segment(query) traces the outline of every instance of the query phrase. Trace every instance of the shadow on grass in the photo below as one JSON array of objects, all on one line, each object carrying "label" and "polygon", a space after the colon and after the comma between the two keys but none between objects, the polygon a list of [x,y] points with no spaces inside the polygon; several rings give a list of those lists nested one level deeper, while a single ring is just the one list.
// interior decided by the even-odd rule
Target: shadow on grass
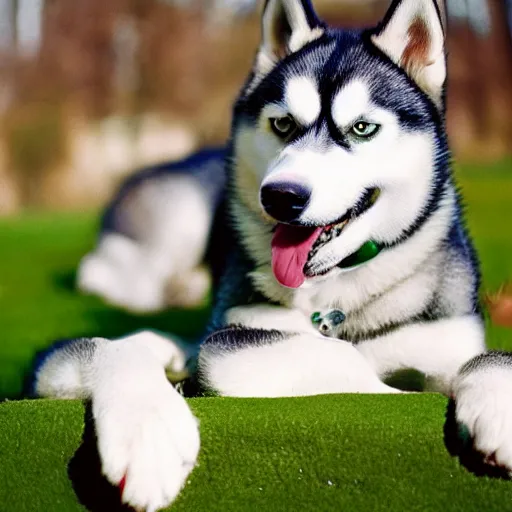
[{"label": "shadow on grass", "polygon": [[486,458],[483,453],[479,452],[474,445],[474,440],[470,435],[469,430],[467,426],[457,422],[456,417],[456,404],[454,400],[450,399],[446,412],[446,420],[444,426],[444,442],[447,449],[451,456],[459,459],[460,464],[472,473],[479,477],[484,476],[491,478],[510,480],[510,476],[507,468],[501,466],[496,463],[495,454],[490,457]]},{"label": "shadow on grass", "polygon": [[55,273],[53,281],[56,288],[66,292],[74,294],[78,293],[76,286],[76,281],[77,275],[76,270],[72,270],[63,272]]},{"label": "shadow on grass", "polygon": [[78,500],[86,509],[92,512],[131,512],[135,509],[121,503],[121,492],[120,488],[111,484],[101,473],[101,463],[97,446],[97,438],[92,417],[91,403],[87,403],[85,409],[85,426],[81,444],[68,464],[68,476],[71,481]]},{"label": "shadow on grass", "polygon": [[[204,306],[194,309],[172,309],[153,314],[137,314],[112,306],[107,305],[96,297],[82,295],[82,299],[88,304],[84,313],[86,321],[92,327],[86,332],[79,332],[70,333],[70,337],[92,337],[96,336],[110,338],[116,338],[138,330],[151,329],[179,336],[190,342],[197,341],[204,329],[210,313],[210,306],[206,300]],[[76,271],[68,271],[54,275],[53,279],[55,286],[69,294],[75,296],[80,294],[75,285],[76,281]]]},{"label": "shadow on grass", "polygon": [[84,314],[91,327],[85,332],[80,333],[77,337],[90,337],[99,336],[107,338],[116,338],[139,330],[150,329],[177,336],[190,343],[198,341],[208,320],[209,314],[209,307],[198,310],[172,310],[152,315],[136,316],[124,311],[123,310],[100,308],[92,308]]}]

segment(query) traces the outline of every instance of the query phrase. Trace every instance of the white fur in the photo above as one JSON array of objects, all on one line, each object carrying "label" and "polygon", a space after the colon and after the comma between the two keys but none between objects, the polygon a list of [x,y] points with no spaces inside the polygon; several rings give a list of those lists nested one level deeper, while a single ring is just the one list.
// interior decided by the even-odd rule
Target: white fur
[{"label": "white fur", "polygon": [[[447,235],[448,223],[454,207],[454,194],[447,194],[441,205],[420,230],[393,249],[384,251],[375,259],[346,273],[336,268],[324,276],[309,279],[298,289],[294,290],[282,287],[276,280],[270,267],[270,229],[242,209],[240,205],[233,205],[234,216],[244,234],[245,245],[256,260],[257,269],[249,275],[256,289],[273,300],[298,309],[309,315],[315,311],[336,307],[347,313],[352,313],[368,305],[374,314],[378,313],[379,320],[383,322],[387,315],[394,315],[402,306],[406,313],[408,306],[419,311],[429,297],[429,289],[423,289],[434,280],[441,279],[444,261],[432,256],[438,249],[438,242]],[[359,326],[372,329],[379,326],[367,324],[367,316],[356,315],[354,319],[355,323],[362,322]],[[467,286],[463,276],[459,274],[457,287],[463,288]],[[346,319],[346,325],[352,323],[351,316]],[[372,304],[367,304],[370,299]]]},{"label": "white fur", "polygon": [[490,367],[473,370],[466,374],[457,376],[453,386],[453,396],[456,401],[456,420],[467,427],[471,436],[474,440],[474,449],[483,454],[484,458],[491,457],[491,463],[495,463],[506,468],[512,477],[512,369],[504,367],[490,366]]},{"label": "white fur", "polygon": [[[114,343],[116,347],[125,346],[136,347],[149,353],[158,360],[160,365],[172,374],[183,374],[186,369],[186,361],[189,354],[183,344],[177,340],[153,331],[143,330],[113,341],[100,338],[93,338],[71,343],[49,355],[39,369],[35,378],[35,391],[38,396],[58,398],[86,398],[91,394],[90,370],[95,360],[101,356],[104,346]],[[135,359],[132,364],[136,365]]]},{"label": "white fur", "polygon": [[398,391],[382,383],[365,359],[351,344],[343,341],[330,339],[316,333],[292,336],[288,339],[258,346],[248,346],[242,350],[228,351],[218,351],[206,347],[201,350],[200,357],[201,373],[210,386],[224,396],[251,397],[273,397],[300,396],[333,393],[393,393]]},{"label": "white fur", "polygon": [[456,314],[459,311],[453,311],[453,305],[455,304],[467,311],[471,309],[471,304],[473,289],[475,285],[476,275],[471,274],[470,279],[468,279],[468,269],[460,259],[456,249],[452,248],[448,253],[444,267],[439,277],[443,280],[443,296],[440,300],[440,304],[445,310]]},{"label": "white fur", "polygon": [[347,129],[351,123],[362,117],[381,126],[379,133],[370,140],[354,144],[350,152],[338,146],[322,147],[295,145],[280,148],[272,134],[250,134],[249,130],[241,136],[238,142],[237,154],[244,154],[244,167],[239,172],[253,172],[256,181],[264,185],[276,182],[291,181],[301,183],[312,190],[311,198],[300,220],[305,223],[324,224],[333,223],[358,201],[366,189],[377,186],[382,192],[376,204],[366,214],[349,224],[342,235],[322,248],[312,262],[316,270],[321,271],[331,264],[333,258],[343,257],[357,250],[361,244],[371,238],[381,242],[395,240],[414,220],[429,197],[433,169],[434,137],[427,133],[408,133],[400,129],[398,120],[394,114],[369,103],[366,85],[359,81],[350,83],[338,93],[333,109],[333,114],[341,129]]},{"label": "white fur", "polygon": [[[381,189],[381,195],[373,207],[348,224],[340,236],[320,249],[311,261],[311,265],[316,272],[323,271],[355,251],[365,242],[370,239],[380,242],[393,242],[414,221],[427,201],[430,192],[433,157],[433,141],[424,135],[414,134],[396,135],[387,140],[382,133],[381,142],[377,142],[379,135],[367,145],[373,144],[374,148],[364,149],[351,156],[339,149],[333,150],[332,160],[337,159],[333,153],[337,153],[338,164],[343,171],[338,173],[341,177],[334,177],[334,167],[326,164],[323,171],[315,174],[315,184],[312,198],[304,216],[307,220],[317,220],[324,219],[331,222],[351,208],[359,198],[365,188],[375,186]],[[340,196],[338,213],[334,208],[336,196]],[[330,186],[321,185],[322,176]]]},{"label": "white fur", "polygon": [[88,348],[72,345],[49,356],[37,376],[36,390],[39,395],[57,398],[91,398],[103,475],[116,486],[126,477],[122,501],[134,507],[150,511],[165,507],[174,500],[195,464],[199,449],[199,436],[197,423],[185,400],[169,383],[164,370],[168,368],[173,372],[182,372],[185,367],[185,354],[176,343],[156,333],[145,331],[114,341],[99,339],[87,340]]},{"label": "white fur", "polygon": [[[116,233],[107,233],[102,236],[95,250],[82,259],[78,273],[78,287],[84,292],[98,295],[113,304],[138,312],[158,311],[168,304],[166,292],[169,281],[171,290],[174,276],[179,280],[182,275],[193,271],[202,262],[212,220],[212,213],[205,197],[205,192],[193,179],[183,176],[176,176],[157,183],[143,185],[134,205],[126,204],[124,214],[125,220],[136,235],[132,238]],[[197,299],[199,282],[195,280],[192,284],[191,294]],[[209,285],[202,280],[204,289]]]},{"label": "white fur", "polygon": [[462,365],[473,357],[485,351],[483,324],[478,317],[469,315],[464,317],[452,318],[433,322],[412,324],[401,328],[387,335],[359,344],[358,349],[365,357],[379,376],[383,377],[394,371],[402,369],[415,369],[425,374],[430,384],[430,388],[450,395],[453,379]]},{"label": "white fur", "polygon": [[372,38],[373,42],[396,63],[400,66],[405,49],[410,41],[409,29],[415,21],[422,20],[429,36],[429,45],[426,65],[409,70],[420,87],[430,94],[439,107],[441,103],[441,91],[446,78],[446,66],[444,50],[444,34],[441,20],[434,6],[434,0],[403,0],[382,32]]},{"label": "white fur", "polygon": [[258,329],[274,329],[285,332],[303,332],[317,333],[309,318],[298,310],[288,309],[267,304],[240,306],[232,308],[226,312],[225,324],[230,325],[244,325],[242,326]]},{"label": "white fur", "polygon": [[297,121],[303,125],[309,125],[314,123],[318,117],[321,109],[320,96],[316,84],[314,80],[304,76],[291,77],[286,86],[285,99],[290,113]]},{"label": "white fur", "polygon": [[279,53],[280,41],[276,40],[276,26],[279,22],[281,14],[283,13],[291,29],[291,33],[289,39],[286,43],[286,51],[292,53],[297,51],[308,43],[320,37],[323,33],[323,29],[319,28],[310,27],[300,2],[293,0],[269,0],[264,11],[262,21],[262,40],[260,48],[256,58],[255,68],[261,74],[267,74],[278,62],[280,57]]},{"label": "white fur", "polygon": [[[365,286],[366,282],[360,278],[348,276],[349,272],[341,274],[338,280],[342,282],[349,282],[351,285],[346,296],[338,297],[334,296],[332,300],[333,306],[341,308],[355,299],[355,295],[350,293],[355,283],[359,283],[359,289],[365,287],[368,294],[368,288],[380,288],[379,295],[370,294],[363,306],[342,309],[348,316],[343,324],[347,332],[359,332],[363,329],[367,331],[377,330],[391,322],[404,322],[412,316],[421,314],[433,299],[433,290],[437,289],[439,282],[439,268],[443,265],[442,255],[429,252],[424,255],[423,263],[412,266],[415,261],[408,261],[409,267],[399,268],[397,259],[390,269],[390,275],[381,278],[382,267],[375,270],[379,262],[375,262],[373,275],[366,271],[362,272],[354,271],[368,276],[376,282]],[[392,284],[387,285],[393,276],[395,279]],[[318,295],[325,300],[324,296]]]},{"label": "white fur", "polygon": [[[431,264],[440,262],[436,258],[432,258],[433,253],[437,250],[439,241],[447,234],[449,220],[453,206],[453,196],[448,196],[443,204],[424,225],[421,229],[402,243],[390,250],[385,250],[375,259],[349,272],[343,272],[335,269],[325,277],[311,279],[311,285],[306,288],[297,290],[294,300],[294,304],[298,305],[310,303],[315,307],[320,304],[323,308],[327,305],[339,307],[346,312],[350,312],[360,309],[373,298],[376,306],[379,302],[376,297],[395,286],[400,290],[400,283],[408,286],[407,280],[416,274],[412,281],[421,286],[426,284],[429,277],[422,274],[426,272],[432,272]],[[409,298],[412,306],[422,300],[411,296],[410,291],[402,296],[397,306]],[[382,304],[391,313],[390,307],[395,307],[391,304]],[[424,291],[420,289],[414,291],[424,297]],[[425,272],[419,272],[421,266]],[[344,290],[341,295],[338,290]],[[438,273],[438,267],[434,267]]]},{"label": "white fur", "polygon": [[255,130],[254,126],[247,126],[241,125],[237,133],[235,143],[238,148],[236,152],[236,163],[234,167],[235,177],[235,191],[241,201],[255,214],[262,219],[262,211],[259,199],[259,188],[271,162],[276,159],[283,146],[282,142],[269,130],[269,117],[278,117],[286,115],[287,110],[278,104],[270,104],[264,108],[259,121],[259,128]]},{"label": "white fur", "polygon": [[[418,232],[393,249],[385,251],[374,260],[349,272],[334,269],[325,276],[306,280],[299,290],[287,290],[277,283],[270,267],[270,252],[271,226],[262,222],[260,217],[247,214],[242,205],[232,204],[232,210],[242,232],[244,243],[257,264],[257,270],[251,273],[252,280],[257,289],[274,300],[306,310],[317,310],[327,307],[339,307],[344,311],[350,311],[363,305],[369,296],[378,294],[417,271],[420,264],[429,267],[427,262],[433,252],[438,250],[439,240],[446,236],[454,205],[453,192],[447,191],[438,209]],[[427,136],[409,135],[402,138],[408,145],[389,154],[388,160],[374,166],[380,171],[373,171],[370,165],[364,170],[371,175],[365,184],[359,182],[361,187],[376,184],[384,188],[380,198],[370,210],[348,225],[340,236],[322,248],[312,260],[319,270],[330,267],[357,249],[367,240],[392,241],[418,216],[418,206],[424,204],[430,192],[429,184],[432,162],[432,143]],[[319,207],[340,204],[337,216],[342,215],[346,208],[333,192],[332,176],[325,176],[327,185],[319,181],[318,185],[323,201],[319,201]],[[355,184],[364,179],[337,172],[345,176],[349,188],[353,179]],[[299,160],[297,155],[297,168],[306,167],[310,160]],[[315,172],[322,174],[320,162],[325,155],[316,161]],[[329,204],[328,193],[334,194]],[[345,190],[340,182],[339,189]],[[318,156],[314,154],[310,157],[314,159]],[[338,293],[343,288],[343,294]],[[386,168],[380,173],[382,167]]]},{"label": "white fur", "polygon": [[153,265],[149,253],[145,253],[144,248],[141,244],[119,234],[110,233],[102,237],[95,251],[85,256],[81,262],[78,270],[77,283],[82,292],[100,296],[109,303],[139,312],[157,311],[165,306],[165,277],[160,274]]},{"label": "white fur", "polygon": [[207,292],[210,290],[212,281],[210,272],[205,266],[200,266],[186,271],[186,270],[172,276],[166,289],[166,302],[169,307],[196,307],[204,303]]},{"label": "white fur", "polygon": [[[359,344],[355,347],[342,340],[333,340],[331,344],[321,342],[328,339],[316,333],[309,317],[295,310],[263,305],[236,308],[228,313],[227,319],[251,328],[276,329],[286,332],[302,332],[286,340],[258,346],[250,346],[234,351],[206,347],[201,353],[200,360],[202,372],[209,384],[221,394],[232,396],[282,396],[342,392],[379,392],[375,377],[383,378],[398,370],[415,369],[425,374],[429,389],[450,394],[452,389],[452,381],[462,364],[485,350],[483,325],[477,316],[466,316],[426,323],[418,323],[405,326],[389,334]],[[363,364],[353,353],[356,349],[364,358]],[[266,375],[264,382],[258,377],[262,373]],[[372,368],[372,373],[365,370],[367,364]]]},{"label": "white fur", "polygon": [[149,350],[156,357],[163,368],[168,369],[174,372],[181,372],[185,370],[187,355],[184,349],[176,339],[172,339],[166,335],[152,331],[146,330],[137,332],[125,337],[119,338],[118,343],[121,342],[125,345],[129,344],[132,346],[140,346],[145,350]]},{"label": "white fur", "polygon": [[365,83],[360,80],[353,80],[343,87],[336,95],[333,100],[332,107],[332,117],[339,128],[343,129],[348,125],[356,121],[369,110],[370,102],[370,97],[368,87]]},{"label": "white fur", "polygon": [[94,338],[88,341],[88,346],[84,353],[83,347],[75,348],[75,344],[68,346],[68,350],[60,349],[49,355],[37,371],[34,381],[34,390],[36,395],[40,397],[47,397],[59,399],[85,399],[89,397],[91,392],[88,379],[84,369],[84,364],[87,365],[89,361],[93,357],[94,351],[103,344],[109,343],[109,341],[102,338]]},{"label": "white fur", "polygon": [[199,450],[199,435],[196,421],[184,399],[168,382],[160,360],[145,348],[127,340],[105,344],[98,352],[90,376],[93,410],[103,473],[110,482],[117,484],[126,476],[122,500],[134,507],[149,510],[156,510],[167,506],[178,494],[195,464]]}]

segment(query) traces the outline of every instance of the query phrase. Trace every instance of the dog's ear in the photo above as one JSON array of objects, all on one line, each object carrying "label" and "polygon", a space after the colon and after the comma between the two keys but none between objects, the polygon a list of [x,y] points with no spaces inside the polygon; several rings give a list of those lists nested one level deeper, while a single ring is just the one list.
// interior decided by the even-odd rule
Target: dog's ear
[{"label": "dog's ear", "polygon": [[324,30],[324,25],[318,18],[309,0],[266,0],[263,8],[261,26],[262,38],[255,64],[255,71],[259,74],[266,74],[282,59],[286,56],[297,51],[306,44],[320,37]]},{"label": "dog's ear", "polygon": [[445,36],[446,24],[446,15],[444,0],[395,0],[392,4],[382,23],[377,27],[372,36],[373,43],[398,65],[406,71],[409,75],[431,98],[439,108],[443,108],[443,93],[446,76]]}]

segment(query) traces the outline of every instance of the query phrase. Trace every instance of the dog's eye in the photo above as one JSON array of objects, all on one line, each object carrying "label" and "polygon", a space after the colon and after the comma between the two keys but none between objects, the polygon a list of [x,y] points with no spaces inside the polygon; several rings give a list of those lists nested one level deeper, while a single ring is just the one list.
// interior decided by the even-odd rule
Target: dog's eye
[{"label": "dog's eye", "polygon": [[380,127],[379,125],[373,123],[369,123],[364,121],[357,121],[352,127],[350,131],[354,135],[359,138],[368,138],[374,135],[379,131]]},{"label": "dog's eye", "polygon": [[270,118],[270,125],[274,133],[281,138],[286,138],[293,134],[297,130],[297,125],[294,119],[289,115],[279,118]]}]

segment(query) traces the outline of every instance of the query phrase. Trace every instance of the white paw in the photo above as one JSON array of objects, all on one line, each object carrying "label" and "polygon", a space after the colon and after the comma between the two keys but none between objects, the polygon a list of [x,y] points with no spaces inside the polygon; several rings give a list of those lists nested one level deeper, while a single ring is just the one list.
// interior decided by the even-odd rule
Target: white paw
[{"label": "white paw", "polygon": [[490,366],[474,370],[456,377],[453,386],[453,393],[456,406],[455,413],[456,419],[465,437],[472,441],[472,450],[477,452],[481,457],[483,463],[503,469],[512,477],[512,370],[508,368]]},{"label": "white paw", "polygon": [[96,295],[113,305],[125,308],[131,311],[143,313],[160,311],[166,305],[165,296],[165,279],[153,274],[148,270],[151,266],[149,261],[124,263],[115,261],[106,257],[104,253],[91,253],[83,258],[77,273],[77,286],[83,293]]},{"label": "white paw", "polygon": [[173,339],[166,335],[161,334],[154,331],[144,330],[132,334],[118,339],[117,341],[127,345],[137,345],[151,350],[154,356],[156,356],[166,370],[166,375],[171,382],[178,382],[188,377],[187,360],[196,353],[196,349],[185,344],[177,339]]},{"label": "white paw", "polygon": [[101,389],[93,395],[93,410],[103,473],[110,482],[122,486],[122,501],[138,509],[153,511],[169,506],[179,493],[196,462],[200,444],[198,425],[196,420],[183,397],[166,381],[164,373],[160,370],[159,375],[129,384],[118,383],[115,389]]},{"label": "white paw", "polygon": [[211,285],[211,276],[208,270],[203,267],[197,267],[190,270],[185,270],[177,274],[173,275],[167,284],[166,293],[166,299],[167,305],[175,307],[196,307],[202,304]]},{"label": "white paw", "polygon": [[97,294],[101,296],[108,296],[115,293],[119,286],[119,278],[115,275],[115,271],[110,263],[94,253],[91,253],[83,258],[77,272],[77,286],[82,292],[92,294]]}]

